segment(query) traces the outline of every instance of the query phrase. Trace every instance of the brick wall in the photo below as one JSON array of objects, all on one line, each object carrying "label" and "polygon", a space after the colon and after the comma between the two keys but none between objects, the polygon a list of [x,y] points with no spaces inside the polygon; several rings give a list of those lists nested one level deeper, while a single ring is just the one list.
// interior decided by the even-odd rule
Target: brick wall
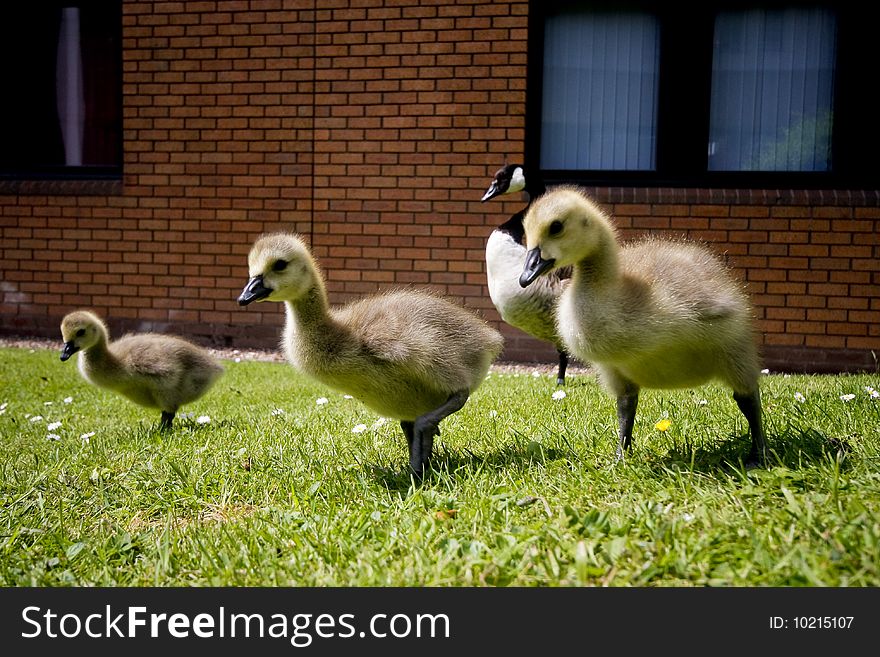
[{"label": "brick wall", "polygon": [[[124,179],[120,182],[0,182],[2,248],[1,333],[58,337],[58,319],[73,307],[90,307],[109,318],[113,330],[158,330],[187,334],[206,344],[273,347],[284,315],[276,303],[238,308],[236,298],[247,277],[246,255],[252,241],[263,231],[294,230],[306,235],[325,271],[332,300],[338,303],[390,285],[428,285],[451,295],[497,324],[507,336],[505,359],[554,361],[554,349],[500,323],[485,286],[484,246],[491,229],[522,206],[518,199],[478,202],[491,176],[506,158],[520,160],[524,150],[528,3],[437,0],[259,1],[155,2],[128,0],[123,4],[124,74]],[[767,361],[772,367],[802,370],[874,369],[873,351],[880,349],[880,262],[878,193],[596,189],[595,196],[613,212],[627,237],[649,231],[684,233],[724,251],[754,296]]]}]

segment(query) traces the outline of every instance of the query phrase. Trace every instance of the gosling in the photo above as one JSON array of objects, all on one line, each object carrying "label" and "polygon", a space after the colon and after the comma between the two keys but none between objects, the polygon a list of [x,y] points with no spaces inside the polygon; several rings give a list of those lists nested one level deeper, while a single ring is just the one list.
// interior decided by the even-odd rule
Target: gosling
[{"label": "gosling", "polygon": [[304,243],[297,235],[286,233],[264,235],[255,242],[248,257],[250,279],[237,300],[241,306],[264,301],[284,302],[287,317],[281,346],[289,362],[299,371],[332,388],[351,395],[382,416],[398,420],[409,445],[409,466],[416,477],[422,477],[431,455],[434,437],[440,434],[439,422],[462,408],[471,394],[478,388],[503,347],[503,336],[472,312],[435,294],[408,289],[379,293],[338,308],[330,308],[322,272]]},{"label": "gosling", "polygon": [[[523,289],[517,282],[526,258],[526,249],[523,243],[524,233],[522,219],[529,205],[493,230],[487,241],[485,253],[489,294],[494,305],[505,322],[537,338],[551,343],[556,347],[558,354],[557,385],[564,385],[569,358],[555,325],[555,308],[561,293],[571,276],[570,268],[557,270],[537,281],[527,289]],[[523,166],[519,164],[509,164],[497,171],[481,202],[500,196],[522,191],[528,194],[529,204],[544,192],[545,188],[539,177],[532,175],[526,177]]]},{"label": "gosling", "polygon": [[179,337],[149,333],[124,336],[110,344],[107,326],[95,313],[84,310],[68,313],[61,322],[61,332],[64,343],[60,359],[65,362],[75,353],[80,352],[78,367],[83,378],[95,386],[111,390],[142,406],[161,409],[160,430],[170,430],[176,413],[181,406],[198,399],[207,392],[224,371],[222,366],[203,349]]},{"label": "gosling", "polygon": [[533,283],[543,272],[570,265],[574,267],[572,282],[562,294],[557,311],[557,326],[570,353],[595,365],[607,390],[616,397],[618,424],[618,460],[630,446],[640,388],[670,388],[693,387],[715,378],[732,389],[735,401],[748,422],[751,438],[750,465],[765,460],[767,448],[762,424],[759,385],[759,360],[754,337],[753,314],[746,294],[721,261],[705,247],[694,242],[646,238],[622,246],[609,219],[579,187],[563,186],[545,194],[532,205],[524,218],[528,255],[519,283],[524,287]]}]

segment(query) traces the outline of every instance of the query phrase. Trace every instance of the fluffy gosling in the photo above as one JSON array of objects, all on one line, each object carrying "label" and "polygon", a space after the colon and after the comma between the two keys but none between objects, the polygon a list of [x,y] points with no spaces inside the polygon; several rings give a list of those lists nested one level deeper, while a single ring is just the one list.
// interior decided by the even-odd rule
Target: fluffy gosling
[{"label": "fluffy gosling", "polygon": [[754,337],[753,315],[747,296],[723,264],[708,248],[694,242],[649,238],[622,245],[608,217],[577,187],[557,187],[535,201],[523,220],[529,252],[520,281],[525,288],[543,273],[562,266],[573,266],[573,280],[561,296],[557,312],[557,327],[571,353],[595,365],[605,386],[616,398],[619,429],[618,458],[629,448],[640,388],[694,387],[714,378],[732,388],[735,401],[748,422],[752,443],[748,461],[751,465],[765,458],[767,446],[762,425],[759,386],[759,360]]},{"label": "fluffy gosling", "polygon": [[182,406],[203,396],[224,371],[221,365],[203,349],[179,337],[149,333],[124,336],[110,344],[107,326],[96,314],[84,309],[66,314],[61,323],[61,331],[64,344],[60,359],[65,362],[75,353],[80,352],[78,367],[83,378],[94,385],[111,390],[142,406],[161,409],[160,429],[170,429],[177,410]]},{"label": "fluffy gosling", "polygon": [[484,379],[493,360],[501,353],[503,337],[474,313],[450,301],[430,293],[407,289],[376,294],[335,309],[329,306],[324,280],[319,268],[305,244],[296,234],[282,233],[262,236],[255,242],[248,257],[250,279],[238,299],[241,305],[265,301],[283,302],[287,311],[282,347],[289,362],[301,372],[334,389],[352,395],[380,415],[398,419],[409,446],[409,464],[413,473],[421,478],[431,455],[434,437],[440,434],[438,423],[462,407]]}]

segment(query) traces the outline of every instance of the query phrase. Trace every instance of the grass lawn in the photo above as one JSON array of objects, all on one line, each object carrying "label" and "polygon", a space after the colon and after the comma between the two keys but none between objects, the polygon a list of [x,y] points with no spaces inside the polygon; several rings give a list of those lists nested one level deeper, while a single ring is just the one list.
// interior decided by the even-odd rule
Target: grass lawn
[{"label": "grass lawn", "polygon": [[773,455],[767,468],[746,470],[738,463],[748,450],[747,427],[728,392],[718,385],[683,391],[645,391],[641,398],[632,451],[624,463],[614,464],[615,406],[589,374],[569,375],[564,398],[554,398],[556,376],[493,372],[462,411],[445,420],[435,446],[433,471],[416,487],[408,477],[406,445],[396,421],[384,421],[355,400],[310,382],[284,363],[225,361],[226,374],[205,398],[183,409],[170,436],[157,432],[159,414],[83,382],[74,362],[60,363],[57,350],[3,348],[0,359],[0,586],[201,586],[601,586],[880,586],[880,400],[878,375],[804,376],[766,375],[762,381],[766,428]]}]

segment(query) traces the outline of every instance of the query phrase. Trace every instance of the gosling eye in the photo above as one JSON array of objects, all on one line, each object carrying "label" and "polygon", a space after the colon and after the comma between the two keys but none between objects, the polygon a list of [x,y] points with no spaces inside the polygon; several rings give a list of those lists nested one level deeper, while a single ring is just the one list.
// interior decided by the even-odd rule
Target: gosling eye
[{"label": "gosling eye", "polygon": [[83,337],[85,334],[85,329],[83,328],[81,328],[77,330],[75,334],[76,337]]},{"label": "gosling eye", "polygon": [[554,236],[559,235],[563,230],[563,223],[555,219],[550,225],[548,231],[549,235]]},{"label": "gosling eye", "polygon": [[278,259],[274,262],[271,269],[275,272],[280,272],[285,270],[288,265],[287,261]]}]

